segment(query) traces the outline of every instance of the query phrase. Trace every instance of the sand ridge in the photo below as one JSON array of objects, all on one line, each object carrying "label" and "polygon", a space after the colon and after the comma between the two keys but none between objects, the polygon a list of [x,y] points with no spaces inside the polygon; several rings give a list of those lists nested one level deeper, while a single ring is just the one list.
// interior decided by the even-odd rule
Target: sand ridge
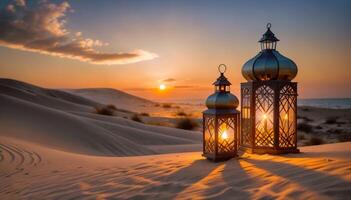
[{"label": "sand ridge", "polygon": [[141,112],[149,110],[148,107],[154,107],[157,103],[143,98],[132,95],[122,91],[110,88],[87,88],[83,89],[69,89],[63,90],[70,93],[76,95],[89,99],[91,99],[102,104],[110,104],[114,105],[119,108],[128,110],[136,112]]},{"label": "sand ridge", "polygon": [[61,110],[72,111],[91,111],[94,106],[99,106],[101,104],[77,95],[73,95],[69,93],[63,91],[52,89],[48,89],[37,86],[27,83],[15,80],[10,79],[6,79],[0,78],[0,94],[8,95],[14,97],[34,103],[39,104],[44,106]]}]

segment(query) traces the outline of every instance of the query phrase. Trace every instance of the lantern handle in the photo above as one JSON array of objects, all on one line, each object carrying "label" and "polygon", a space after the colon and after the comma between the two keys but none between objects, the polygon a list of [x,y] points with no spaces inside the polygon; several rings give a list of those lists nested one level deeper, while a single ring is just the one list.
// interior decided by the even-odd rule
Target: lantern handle
[{"label": "lantern handle", "polygon": [[218,70],[221,74],[225,73],[227,68],[225,64],[221,64],[218,66]]},{"label": "lantern handle", "polygon": [[266,28],[269,29],[270,29],[272,25],[270,24],[272,23],[267,23]]}]

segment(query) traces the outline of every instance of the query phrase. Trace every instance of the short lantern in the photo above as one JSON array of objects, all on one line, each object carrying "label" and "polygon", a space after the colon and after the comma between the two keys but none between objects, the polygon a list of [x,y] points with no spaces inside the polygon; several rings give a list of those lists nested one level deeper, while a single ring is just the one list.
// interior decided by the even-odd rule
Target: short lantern
[{"label": "short lantern", "polygon": [[271,30],[270,22],[267,26],[267,30],[259,41],[261,47],[261,51],[256,56],[245,63],[242,69],[242,74],[247,81],[241,84],[241,129],[240,144],[241,148],[252,153],[257,153],[261,154],[266,153],[274,154],[289,153],[296,153],[300,151],[297,148],[297,83],[291,81],[297,74],[297,66],[293,61],[279,53],[276,49],[277,42],[279,41]]},{"label": "short lantern", "polygon": [[203,156],[210,160],[214,161],[218,161],[227,160],[237,155],[238,144],[237,140],[239,132],[239,118],[240,112],[235,109],[238,107],[239,102],[236,96],[230,93],[230,86],[231,84],[224,75],[226,68],[225,64],[221,64],[218,68],[220,74],[219,78],[212,84],[215,86],[215,90],[213,94],[208,97],[206,101],[206,105],[208,109],[203,112]]}]

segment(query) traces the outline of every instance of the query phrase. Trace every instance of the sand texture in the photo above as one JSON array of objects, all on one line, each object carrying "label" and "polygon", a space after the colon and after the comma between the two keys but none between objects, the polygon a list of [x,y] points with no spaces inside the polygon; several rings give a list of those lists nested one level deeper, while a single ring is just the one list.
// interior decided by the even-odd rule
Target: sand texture
[{"label": "sand texture", "polygon": [[265,155],[261,156],[243,154],[240,158],[220,163],[212,163],[202,158],[200,152],[168,154],[149,156],[123,157],[102,157],[81,155],[54,150],[27,142],[1,137],[0,144],[1,151],[0,164],[1,173],[0,194],[1,199],[152,199],[290,199],[348,199],[351,194],[351,172],[350,165],[351,143],[342,143],[300,148],[303,153],[283,156],[275,156]]}]

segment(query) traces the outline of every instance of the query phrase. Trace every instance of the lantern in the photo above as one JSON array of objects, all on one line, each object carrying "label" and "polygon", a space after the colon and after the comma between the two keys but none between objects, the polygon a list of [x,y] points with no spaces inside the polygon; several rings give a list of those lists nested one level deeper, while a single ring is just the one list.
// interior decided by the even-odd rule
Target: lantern
[{"label": "lantern", "polygon": [[212,84],[215,86],[215,90],[213,94],[208,97],[206,101],[206,106],[209,108],[203,112],[203,156],[210,160],[215,161],[227,160],[237,155],[237,151],[238,145],[237,140],[239,132],[239,117],[240,113],[236,109],[239,103],[237,97],[230,93],[230,86],[231,84],[224,75],[224,73],[226,70],[226,66],[222,64],[218,68],[220,74],[219,78]]},{"label": "lantern", "polygon": [[291,81],[297,74],[297,66],[293,61],[279,53],[276,49],[278,40],[270,29],[272,24],[267,24],[267,30],[259,42],[261,46],[261,51],[253,58],[248,61],[243,65],[242,74],[247,81],[241,84],[241,108],[242,112],[241,119],[241,127],[240,144],[241,148],[252,153],[268,153],[272,154],[291,153],[296,153],[300,151],[297,148],[297,83]]}]

